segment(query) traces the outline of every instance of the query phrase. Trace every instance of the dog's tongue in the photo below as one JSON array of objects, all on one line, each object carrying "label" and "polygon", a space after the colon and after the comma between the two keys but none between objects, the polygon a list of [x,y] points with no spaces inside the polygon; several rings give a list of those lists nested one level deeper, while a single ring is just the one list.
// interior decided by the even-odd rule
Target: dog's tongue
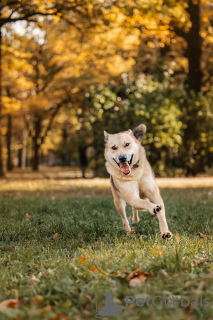
[{"label": "dog's tongue", "polygon": [[129,174],[130,172],[130,167],[128,163],[127,162],[125,163],[120,163],[120,168],[124,174]]}]

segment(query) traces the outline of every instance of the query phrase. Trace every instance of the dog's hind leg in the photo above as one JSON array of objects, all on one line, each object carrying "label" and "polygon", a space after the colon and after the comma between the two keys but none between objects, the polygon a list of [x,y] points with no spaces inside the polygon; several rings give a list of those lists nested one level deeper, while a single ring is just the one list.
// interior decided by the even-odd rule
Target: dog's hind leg
[{"label": "dog's hind leg", "polygon": [[126,215],[126,202],[121,198],[119,196],[116,191],[112,190],[113,195],[114,199],[114,203],[117,210],[120,215],[125,229],[127,233],[129,233],[131,232],[131,228],[130,227],[129,222]]},{"label": "dog's hind leg", "polygon": [[138,210],[134,208],[132,208],[133,217],[132,218],[132,222],[133,224],[137,224],[140,220],[139,216],[138,215]]}]

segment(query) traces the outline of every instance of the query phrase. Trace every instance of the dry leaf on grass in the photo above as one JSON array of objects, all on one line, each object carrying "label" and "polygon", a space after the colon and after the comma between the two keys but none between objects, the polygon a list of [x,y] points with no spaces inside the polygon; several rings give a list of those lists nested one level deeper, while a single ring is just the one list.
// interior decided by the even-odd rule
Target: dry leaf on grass
[{"label": "dry leaf on grass", "polygon": [[195,235],[201,236],[199,237],[201,238],[205,238],[206,236],[202,233],[200,232]]},{"label": "dry leaf on grass", "polygon": [[87,261],[88,260],[84,257],[79,257],[78,259],[81,264],[85,265]]},{"label": "dry leaf on grass", "polygon": [[155,276],[154,275],[154,274],[150,272],[151,273],[146,273],[142,271],[139,269],[136,270],[130,273],[128,277],[127,276],[127,280],[129,284],[129,285],[134,287],[142,285],[146,280],[147,278]]},{"label": "dry leaf on grass", "polygon": [[27,213],[25,216],[26,219],[29,220],[34,218],[29,214]]},{"label": "dry leaf on grass", "polygon": [[208,258],[202,258],[198,260],[192,260],[191,262],[191,266],[193,266],[201,264],[208,260]]},{"label": "dry leaf on grass", "polygon": [[61,237],[61,234],[57,233],[56,233],[51,237],[54,239]]},{"label": "dry leaf on grass", "polygon": [[90,267],[89,270],[92,271],[98,271],[100,270],[96,267]]},{"label": "dry leaf on grass", "polygon": [[179,243],[180,241],[180,237],[178,233],[177,232],[175,237],[177,242]]},{"label": "dry leaf on grass", "polygon": [[61,313],[59,313],[54,317],[49,319],[52,320],[69,320],[66,316],[65,314],[64,316],[64,314],[60,312]]},{"label": "dry leaf on grass", "polygon": [[4,308],[8,307],[6,308],[14,308],[20,303],[19,300],[18,296],[18,292],[19,291],[15,290],[15,299],[8,299],[1,302],[0,303],[0,310],[1,312]]},{"label": "dry leaf on grass", "polygon": [[39,302],[43,301],[43,296],[39,295],[38,295],[33,298],[33,302],[36,304],[41,303]]},{"label": "dry leaf on grass", "polygon": [[0,305],[0,310],[1,312],[4,308],[8,307],[6,308],[15,308],[19,303],[20,302],[16,299],[8,299],[6,300],[1,302]]}]

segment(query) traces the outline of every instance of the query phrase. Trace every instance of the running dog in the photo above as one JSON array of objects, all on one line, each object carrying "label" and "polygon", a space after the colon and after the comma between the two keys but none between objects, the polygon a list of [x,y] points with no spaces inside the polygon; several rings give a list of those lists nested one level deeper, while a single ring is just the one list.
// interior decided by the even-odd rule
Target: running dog
[{"label": "running dog", "polygon": [[145,149],[141,144],[142,139],[147,130],[145,124],[141,124],[134,129],[115,134],[110,134],[104,131],[105,141],[105,150],[106,168],[110,176],[111,188],[115,206],[120,215],[127,234],[134,235],[130,227],[129,222],[126,216],[126,203],[131,205],[133,214],[132,223],[136,225],[140,220],[138,215],[138,211],[148,211],[152,214],[157,215],[159,222],[160,231],[163,239],[167,239],[172,237],[172,235],[168,228],[165,213],[164,204],[157,185],[155,181],[152,169],[146,157]]}]

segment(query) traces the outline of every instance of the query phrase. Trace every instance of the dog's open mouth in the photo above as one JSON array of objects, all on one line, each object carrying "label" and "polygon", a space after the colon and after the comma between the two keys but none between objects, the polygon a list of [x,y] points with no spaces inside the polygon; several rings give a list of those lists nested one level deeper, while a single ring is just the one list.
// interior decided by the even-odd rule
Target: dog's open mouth
[{"label": "dog's open mouth", "polygon": [[131,170],[132,161],[133,157],[133,153],[130,160],[131,161],[126,162],[122,162],[118,163],[117,162],[114,158],[115,161],[123,173],[126,175],[130,174]]}]

